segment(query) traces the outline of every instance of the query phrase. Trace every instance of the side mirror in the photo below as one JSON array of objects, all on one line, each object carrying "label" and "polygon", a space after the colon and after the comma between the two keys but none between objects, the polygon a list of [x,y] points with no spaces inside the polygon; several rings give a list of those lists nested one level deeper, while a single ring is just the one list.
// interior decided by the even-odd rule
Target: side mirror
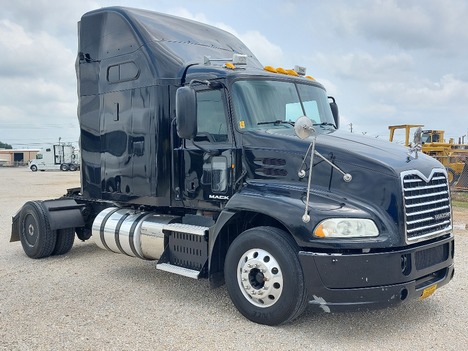
[{"label": "side mirror", "polygon": [[196,136],[197,132],[197,105],[196,94],[195,90],[188,86],[186,86],[178,89],[176,93],[176,123],[177,133],[180,138],[185,139],[192,139]]},{"label": "side mirror", "polygon": [[339,116],[338,107],[334,98],[330,96],[328,97],[331,101],[330,102],[330,106],[335,123],[336,128],[338,129],[339,127]]}]

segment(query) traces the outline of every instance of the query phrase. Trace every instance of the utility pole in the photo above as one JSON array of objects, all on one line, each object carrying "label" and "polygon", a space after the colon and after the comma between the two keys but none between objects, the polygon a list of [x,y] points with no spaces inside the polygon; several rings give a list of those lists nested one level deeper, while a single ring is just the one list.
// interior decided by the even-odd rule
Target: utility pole
[{"label": "utility pole", "polygon": [[351,134],[353,131],[353,124],[351,123],[349,124],[350,130]]}]

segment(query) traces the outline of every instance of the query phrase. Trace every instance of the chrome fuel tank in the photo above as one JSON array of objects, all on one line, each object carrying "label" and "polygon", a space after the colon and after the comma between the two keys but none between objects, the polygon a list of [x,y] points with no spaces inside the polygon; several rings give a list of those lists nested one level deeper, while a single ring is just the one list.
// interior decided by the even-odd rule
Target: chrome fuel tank
[{"label": "chrome fuel tank", "polygon": [[96,243],[100,248],[114,252],[150,260],[158,260],[163,252],[165,245],[165,237],[163,231],[164,226],[170,223],[179,222],[180,218],[175,216],[163,215],[159,215],[149,212],[143,212],[130,209],[123,209],[114,207],[110,207],[100,212],[96,217],[93,223],[92,230],[92,235]]}]

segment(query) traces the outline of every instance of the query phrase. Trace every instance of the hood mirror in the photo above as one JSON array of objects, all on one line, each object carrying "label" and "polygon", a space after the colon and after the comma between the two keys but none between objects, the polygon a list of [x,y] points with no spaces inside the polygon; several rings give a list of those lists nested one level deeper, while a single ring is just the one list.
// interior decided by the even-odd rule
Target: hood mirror
[{"label": "hood mirror", "polygon": [[313,127],[313,123],[308,117],[304,116],[302,116],[297,119],[294,125],[294,129],[297,136],[301,139],[305,139],[311,136],[315,131]]}]

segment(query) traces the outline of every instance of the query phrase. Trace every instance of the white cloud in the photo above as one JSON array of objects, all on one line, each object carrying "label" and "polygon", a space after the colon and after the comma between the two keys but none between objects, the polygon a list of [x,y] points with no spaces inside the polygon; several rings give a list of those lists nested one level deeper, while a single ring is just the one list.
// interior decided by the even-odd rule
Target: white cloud
[{"label": "white cloud", "polygon": [[2,90],[0,97],[0,138],[7,138],[15,143],[53,142],[61,135],[76,143],[78,132],[78,123],[76,113],[77,100],[74,67],[75,53],[65,43],[49,33],[42,30],[29,31],[23,26],[8,19],[0,19],[0,78],[0,85],[7,88]]},{"label": "white cloud", "polygon": [[460,80],[451,75],[446,75],[435,81],[424,79],[405,80],[400,82],[376,82],[370,85],[369,96],[373,98],[364,104],[354,103],[348,105],[348,111],[355,118],[349,118],[355,123],[356,129],[371,131],[382,136],[388,136],[387,126],[402,124],[424,124],[427,128],[447,130],[446,137],[457,137],[465,132],[467,128],[466,120],[466,101],[468,101],[468,82]]},{"label": "white cloud", "polygon": [[54,36],[71,38],[76,35],[77,23],[80,19],[81,15],[87,11],[101,7],[98,1],[89,0],[73,1],[45,0],[15,0],[14,4],[7,0],[0,0],[0,5],[2,9],[2,18],[9,19],[19,24],[28,32],[46,31]]},{"label": "white cloud", "polygon": [[316,77],[312,77],[315,79],[324,86],[327,91],[327,94],[330,96],[336,96],[338,95],[340,91],[337,85],[335,84],[330,80],[326,78]]},{"label": "white cloud", "polygon": [[408,81],[402,82],[379,82],[371,85],[371,91],[380,96],[386,96],[390,102],[421,107],[426,107],[443,105],[445,106],[460,103],[464,104],[468,99],[468,82],[457,79],[452,75],[445,75],[438,81],[421,80],[412,82],[410,85]]},{"label": "white cloud", "polygon": [[2,75],[11,76],[11,75],[22,76],[26,76],[30,78],[39,76],[47,79],[62,78],[74,78],[73,74],[74,60],[75,54],[61,42],[47,33],[42,31],[36,32],[26,32],[24,28],[19,25],[8,20],[0,20],[0,53],[0,71]]},{"label": "white cloud", "polygon": [[467,52],[468,36],[468,23],[466,19],[468,15],[468,3],[463,0],[451,0],[450,2],[437,0],[427,0],[423,2],[396,0],[375,0],[373,1],[362,1],[357,4],[348,2],[337,8],[335,20],[335,24],[341,32],[350,35],[359,35],[366,38],[408,50],[421,49],[427,49],[443,54],[448,50],[455,53],[461,49]]},{"label": "white cloud", "polygon": [[282,49],[278,46],[270,42],[264,35],[257,31],[249,31],[238,35],[241,39],[254,54],[259,60],[262,64],[266,65],[270,64],[277,65],[284,61],[283,53]]},{"label": "white cloud", "polygon": [[76,111],[77,101],[76,90],[68,89],[63,86],[61,82],[46,81],[42,79],[14,78],[0,79],[1,84],[10,88],[0,97],[0,123],[20,121],[25,124],[36,123],[46,123],[49,121],[59,125],[70,119],[77,120]]},{"label": "white cloud", "polygon": [[315,55],[314,60],[321,65],[329,68],[333,73],[342,78],[349,79],[355,79],[359,81],[372,81],[384,79],[388,79],[393,80],[403,72],[411,69],[414,63],[412,57],[405,53],[384,55],[379,57],[374,56],[369,53],[360,51],[362,52],[353,52],[342,55],[336,55],[332,56],[328,54],[320,53]]},{"label": "white cloud", "polygon": [[267,65],[269,64],[278,65],[284,60],[282,48],[268,40],[262,33],[257,30],[248,30],[244,32],[238,32],[233,27],[221,22],[210,21],[204,13],[192,13],[188,10],[184,8],[175,8],[169,12],[173,15],[190,19],[214,26],[232,34],[241,40],[252,52],[262,64]]},{"label": "white cloud", "polygon": [[74,64],[75,54],[61,42],[47,33],[42,31],[32,33],[27,31],[19,25],[8,20],[0,20],[0,50],[2,54],[0,58],[0,85],[9,88],[4,90],[0,96],[0,102],[2,109],[0,116],[0,121],[8,120],[10,116],[7,111],[28,121],[57,116],[69,115],[72,111],[70,108],[71,104],[75,104],[72,116],[76,117],[76,86],[74,70]]}]

